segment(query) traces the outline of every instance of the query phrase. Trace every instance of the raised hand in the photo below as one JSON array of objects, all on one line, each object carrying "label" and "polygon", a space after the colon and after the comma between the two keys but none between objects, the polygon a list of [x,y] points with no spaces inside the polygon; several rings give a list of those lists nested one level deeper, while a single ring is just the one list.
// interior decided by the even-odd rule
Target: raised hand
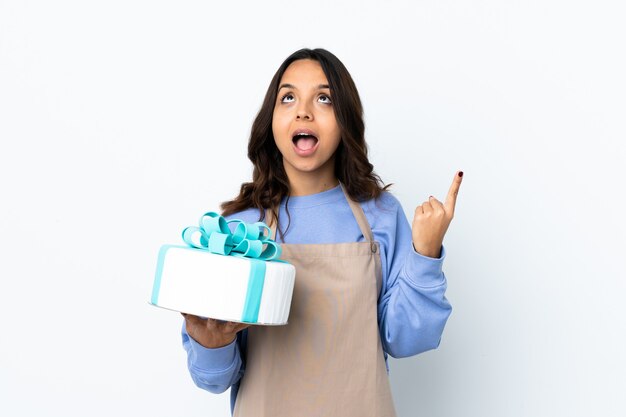
[{"label": "raised hand", "polygon": [[447,196],[443,204],[431,195],[427,201],[416,207],[412,228],[412,238],[415,251],[425,256],[435,258],[439,258],[441,253],[441,249],[444,236],[453,218],[458,192],[462,181],[463,171],[458,171],[455,175]]}]

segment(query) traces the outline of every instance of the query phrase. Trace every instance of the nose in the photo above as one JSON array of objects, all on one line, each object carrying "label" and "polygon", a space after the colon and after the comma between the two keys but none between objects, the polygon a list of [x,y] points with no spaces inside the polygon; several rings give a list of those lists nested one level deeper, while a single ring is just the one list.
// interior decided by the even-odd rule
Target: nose
[{"label": "nose", "polygon": [[305,119],[310,120],[314,117],[310,111],[306,102],[302,102],[297,109],[296,118],[298,120]]}]

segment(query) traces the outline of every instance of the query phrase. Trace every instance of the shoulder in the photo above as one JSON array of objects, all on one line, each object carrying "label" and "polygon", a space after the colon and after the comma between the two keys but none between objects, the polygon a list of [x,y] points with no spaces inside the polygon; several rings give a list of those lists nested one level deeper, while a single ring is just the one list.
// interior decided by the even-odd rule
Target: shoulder
[{"label": "shoulder", "polygon": [[374,218],[385,217],[396,217],[398,213],[403,211],[401,204],[397,198],[391,193],[384,190],[378,198],[365,201],[361,203],[365,213],[368,214]]},{"label": "shoulder", "polygon": [[380,236],[387,235],[391,236],[396,234],[398,229],[404,227],[407,222],[403,209],[399,200],[390,192],[384,191],[378,198],[369,200],[361,203],[365,215],[375,236],[377,239],[387,241]]},{"label": "shoulder", "polygon": [[236,219],[241,220],[247,223],[253,223],[259,221],[261,217],[261,213],[259,209],[255,208],[249,208],[242,211],[237,212],[226,216],[223,216],[228,220],[232,220]]}]

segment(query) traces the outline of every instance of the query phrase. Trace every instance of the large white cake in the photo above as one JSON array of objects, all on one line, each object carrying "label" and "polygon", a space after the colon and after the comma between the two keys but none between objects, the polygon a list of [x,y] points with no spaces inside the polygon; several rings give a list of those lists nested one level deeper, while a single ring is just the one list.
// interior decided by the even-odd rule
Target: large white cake
[{"label": "large white cake", "polygon": [[268,325],[282,325],[287,324],[295,280],[295,266],[280,260],[267,261],[238,256],[214,254],[209,251],[186,246],[164,245],[160,250],[150,303],[156,306],[200,316],[223,320]]}]

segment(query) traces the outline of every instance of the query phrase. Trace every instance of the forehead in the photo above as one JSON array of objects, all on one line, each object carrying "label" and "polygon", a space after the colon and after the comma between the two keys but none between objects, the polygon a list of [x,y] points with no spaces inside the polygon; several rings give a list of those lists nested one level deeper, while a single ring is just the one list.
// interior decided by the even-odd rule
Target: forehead
[{"label": "forehead", "polygon": [[328,84],[327,78],[322,69],[321,65],[317,61],[308,59],[293,61],[285,71],[281,79],[281,83],[288,83],[298,87],[316,87],[320,84]]}]

